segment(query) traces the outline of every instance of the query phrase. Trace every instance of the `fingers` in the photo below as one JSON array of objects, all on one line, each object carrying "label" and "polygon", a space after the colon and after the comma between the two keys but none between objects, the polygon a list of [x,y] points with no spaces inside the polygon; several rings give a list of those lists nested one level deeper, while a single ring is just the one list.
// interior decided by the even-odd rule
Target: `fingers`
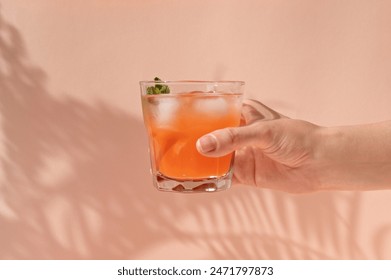
[{"label": "fingers", "polygon": [[275,111],[256,100],[246,100],[243,102],[242,113],[242,127],[234,127],[217,130],[201,137],[196,144],[197,150],[202,154],[206,156],[215,157],[226,155],[245,146],[254,145],[265,148],[269,145],[272,138],[273,126],[271,120],[288,118],[283,115]]},{"label": "fingers", "polygon": [[256,128],[250,125],[240,127],[234,127],[217,130],[202,137],[197,141],[196,146],[198,151],[205,156],[216,157],[222,156],[230,153],[245,146],[251,145],[256,143],[259,144],[262,137],[263,132],[259,125]]},{"label": "fingers", "polygon": [[283,118],[287,118],[285,116],[277,112],[266,106],[260,102],[255,100],[247,99],[248,100],[244,100],[242,110],[242,116],[244,120],[244,123],[249,124],[259,120],[271,120]]}]

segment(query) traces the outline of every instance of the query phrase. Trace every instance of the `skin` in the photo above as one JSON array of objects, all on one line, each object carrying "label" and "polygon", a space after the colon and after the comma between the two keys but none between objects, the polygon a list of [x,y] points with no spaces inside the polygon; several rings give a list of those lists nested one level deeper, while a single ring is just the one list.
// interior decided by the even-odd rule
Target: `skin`
[{"label": "skin", "polygon": [[235,151],[234,176],[234,183],[278,190],[293,193],[306,193],[329,190],[356,191],[391,189],[391,121],[353,126],[329,127],[324,127],[301,120],[291,119],[277,112],[254,100],[245,100],[242,111],[242,126],[235,128],[227,128],[215,131],[201,137],[197,142],[197,148],[199,152],[208,157],[218,157]]}]

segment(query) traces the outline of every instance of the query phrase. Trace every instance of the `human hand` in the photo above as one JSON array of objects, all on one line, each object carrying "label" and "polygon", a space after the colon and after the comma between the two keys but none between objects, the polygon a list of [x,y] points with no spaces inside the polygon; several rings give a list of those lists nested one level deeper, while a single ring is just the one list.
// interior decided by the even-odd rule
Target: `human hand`
[{"label": "human hand", "polygon": [[217,157],[225,155],[235,151],[234,174],[233,181],[237,183],[279,190],[294,193],[303,193],[324,190],[350,190],[359,191],[368,190],[391,189],[391,121],[386,121],[370,124],[335,127],[322,127],[305,121],[291,119],[276,112],[256,100],[245,100],[242,110],[243,125],[239,127],[216,130],[200,138],[197,142],[197,150],[206,156]]},{"label": "human hand", "polygon": [[320,127],[305,121],[290,119],[276,112],[256,100],[245,100],[242,111],[242,117],[243,127],[229,128],[217,130],[200,138],[197,143],[198,151],[208,157],[216,157],[225,155],[235,151],[234,172],[233,182],[236,183],[280,190],[295,193],[311,192],[317,188],[319,183],[316,174],[316,168],[313,164],[317,142],[317,132]]}]

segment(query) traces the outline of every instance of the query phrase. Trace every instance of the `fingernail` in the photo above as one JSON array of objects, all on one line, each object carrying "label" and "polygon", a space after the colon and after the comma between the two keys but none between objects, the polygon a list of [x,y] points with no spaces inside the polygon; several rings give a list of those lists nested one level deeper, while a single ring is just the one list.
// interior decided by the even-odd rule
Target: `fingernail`
[{"label": "fingernail", "polygon": [[199,150],[204,153],[210,152],[216,149],[217,145],[216,137],[211,134],[209,134],[202,137],[197,141],[197,145]]}]

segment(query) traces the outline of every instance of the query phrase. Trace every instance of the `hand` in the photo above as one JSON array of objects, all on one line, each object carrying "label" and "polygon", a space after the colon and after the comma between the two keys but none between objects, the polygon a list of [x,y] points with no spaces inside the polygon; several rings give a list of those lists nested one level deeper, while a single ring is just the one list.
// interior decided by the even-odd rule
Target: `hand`
[{"label": "hand", "polygon": [[218,130],[204,136],[197,141],[197,149],[206,156],[217,157],[236,151],[234,165],[234,183],[250,185],[266,188],[270,188],[295,193],[315,191],[319,184],[313,164],[315,147],[317,143],[317,133],[320,127],[305,121],[290,119],[276,112],[257,101],[251,100],[245,100],[242,111],[242,120],[243,126]]},{"label": "hand", "polygon": [[290,119],[276,112],[257,101],[249,100],[244,102],[242,113],[242,127],[220,129],[201,137],[197,142],[197,150],[206,156],[217,157],[236,151],[233,182],[295,193],[302,193],[323,190],[350,190],[359,191],[368,190],[391,189],[391,121],[351,126],[331,127],[322,127],[305,121]]}]

